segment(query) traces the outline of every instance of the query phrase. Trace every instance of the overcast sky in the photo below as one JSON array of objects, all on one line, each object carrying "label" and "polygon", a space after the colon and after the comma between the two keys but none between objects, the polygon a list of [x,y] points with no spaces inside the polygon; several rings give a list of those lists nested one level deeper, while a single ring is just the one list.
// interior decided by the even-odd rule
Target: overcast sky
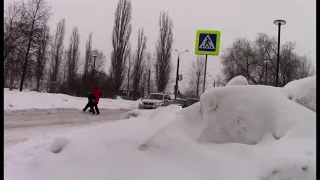
[{"label": "overcast sky", "polygon": [[[154,53],[155,45],[158,35],[158,21],[161,10],[167,11],[173,20],[174,25],[173,29],[174,39],[173,47],[181,51],[186,49],[191,50],[187,53],[180,56],[181,63],[180,71],[186,78],[190,65],[191,61],[196,59],[194,52],[195,36],[196,30],[200,29],[221,30],[220,53],[238,37],[245,37],[251,40],[255,39],[258,32],[264,32],[272,36],[277,36],[277,26],[272,23],[276,19],[282,19],[286,20],[287,24],[281,28],[281,43],[290,40],[296,42],[296,50],[300,55],[309,54],[314,64],[316,63],[316,0],[188,0],[131,0],[132,4],[132,24],[133,30],[131,36],[131,43],[133,50],[137,42],[137,33],[139,28],[143,26],[148,39],[147,46],[149,52]],[[91,30],[93,33],[93,47],[100,49],[107,55],[107,66],[110,61],[110,55],[112,48],[111,43],[111,39],[114,17],[114,13],[118,0],[49,0],[52,6],[53,15],[50,21],[52,32],[55,31],[57,22],[62,18],[66,18],[66,29],[65,48],[68,44],[72,28],[77,25],[80,35],[81,57],[84,57],[85,42]],[[220,65],[219,56],[208,56],[208,74],[214,77],[219,73]],[[172,55],[174,68],[176,67],[177,53],[173,51]],[[211,86],[213,82],[212,78],[207,77],[208,83]],[[14,0],[4,0],[5,5]],[[181,84],[187,85],[187,80],[183,80]]]}]

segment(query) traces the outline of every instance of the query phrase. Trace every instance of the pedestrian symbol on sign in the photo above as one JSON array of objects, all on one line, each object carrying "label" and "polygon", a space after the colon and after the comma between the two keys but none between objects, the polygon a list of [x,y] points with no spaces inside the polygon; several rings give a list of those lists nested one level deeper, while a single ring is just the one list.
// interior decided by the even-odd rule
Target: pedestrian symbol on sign
[{"label": "pedestrian symbol on sign", "polygon": [[215,50],[215,47],[209,35],[207,35],[200,45],[199,48],[206,49]]}]

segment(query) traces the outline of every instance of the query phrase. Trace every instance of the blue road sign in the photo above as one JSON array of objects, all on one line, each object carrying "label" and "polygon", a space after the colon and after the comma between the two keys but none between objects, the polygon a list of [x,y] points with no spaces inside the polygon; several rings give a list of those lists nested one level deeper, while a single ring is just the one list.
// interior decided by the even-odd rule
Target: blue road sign
[{"label": "blue road sign", "polygon": [[196,42],[195,53],[201,55],[219,55],[220,36],[220,31],[202,30],[198,30],[197,33]]}]

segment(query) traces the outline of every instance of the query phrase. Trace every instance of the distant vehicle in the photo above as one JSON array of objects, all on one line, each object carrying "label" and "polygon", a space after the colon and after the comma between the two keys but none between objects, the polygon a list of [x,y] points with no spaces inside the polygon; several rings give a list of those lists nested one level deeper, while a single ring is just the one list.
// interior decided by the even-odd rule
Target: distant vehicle
[{"label": "distant vehicle", "polygon": [[161,106],[166,106],[170,104],[171,104],[172,101],[170,95],[166,93],[150,93],[150,94],[144,97],[141,101],[138,106],[139,109],[155,109]]}]

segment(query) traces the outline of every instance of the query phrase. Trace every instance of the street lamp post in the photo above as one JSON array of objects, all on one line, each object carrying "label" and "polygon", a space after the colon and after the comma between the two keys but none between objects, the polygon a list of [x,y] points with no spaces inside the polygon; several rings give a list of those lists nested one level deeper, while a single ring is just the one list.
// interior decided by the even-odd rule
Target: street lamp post
[{"label": "street lamp post", "polygon": [[279,73],[280,57],[280,37],[281,25],[285,25],[286,23],[286,21],[282,20],[275,20],[273,23],[276,25],[278,25],[278,46],[277,61],[277,65],[276,80],[276,87],[278,87],[279,79]]},{"label": "street lamp post", "polygon": [[214,80],[213,87],[215,87],[216,82],[215,78],[213,78],[209,73],[208,76],[212,78]]},{"label": "street lamp post", "polygon": [[264,61],[265,65],[265,85],[267,85],[267,75],[268,67],[268,63],[270,63],[270,61]]},{"label": "street lamp post", "polygon": [[187,52],[189,51],[187,50],[186,50],[182,52],[179,52],[176,48],[175,50],[178,54],[177,66],[176,77],[176,82],[174,90],[175,94],[175,99],[177,99],[178,84],[179,76],[179,68],[180,54]]},{"label": "street lamp post", "polygon": [[92,86],[94,84],[95,76],[95,65],[97,56],[95,53],[93,56],[94,59],[92,71]]}]

